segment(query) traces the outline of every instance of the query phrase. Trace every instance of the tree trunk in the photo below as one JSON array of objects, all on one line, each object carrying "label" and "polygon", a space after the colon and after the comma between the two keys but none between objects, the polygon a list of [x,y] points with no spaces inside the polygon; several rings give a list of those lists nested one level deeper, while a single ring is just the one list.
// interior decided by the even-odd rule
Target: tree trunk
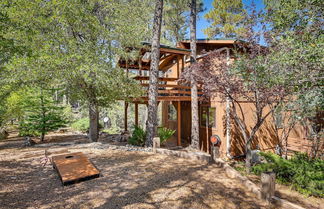
[{"label": "tree trunk", "polygon": [[97,104],[94,102],[90,102],[89,107],[89,137],[93,142],[97,142],[98,140],[98,135],[99,125],[98,127],[99,121],[99,113]]},{"label": "tree trunk", "polygon": [[[191,148],[195,149],[199,149],[199,125],[198,104],[198,92],[197,85],[196,81],[192,78],[191,79],[191,113],[192,117],[191,136]],[[190,43],[191,53],[190,58],[191,64],[195,63],[196,61],[196,0],[192,0],[190,5],[191,9],[190,18]]]},{"label": "tree trunk", "polygon": [[251,146],[251,140],[248,140],[246,143],[246,147],[245,145],[246,151],[246,170],[249,174],[251,170],[251,168],[252,155]]},{"label": "tree trunk", "polygon": [[41,137],[40,138],[43,143],[45,137],[45,133],[41,133]]},{"label": "tree trunk", "polygon": [[157,0],[156,2],[154,18],[153,27],[153,33],[151,51],[151,61],[149,81],[148,104],[148,117],[146,131],[147,129],[147,135],[146,146],[153,146],[153,138],[156,134],[157,130],[157,107],[158,85],[158,74],[159,70],[160,52],[160,43],[161,27],[163,7],[163,0]]},{"label": "tree trunk", "polygon": [[41,141],[44,141],[46,130],[46,111],[44,98],[43,89],[41,86],[41,94],[40,99],[41,103],[42,119],[41,137],[41,139],[40,137]]}]

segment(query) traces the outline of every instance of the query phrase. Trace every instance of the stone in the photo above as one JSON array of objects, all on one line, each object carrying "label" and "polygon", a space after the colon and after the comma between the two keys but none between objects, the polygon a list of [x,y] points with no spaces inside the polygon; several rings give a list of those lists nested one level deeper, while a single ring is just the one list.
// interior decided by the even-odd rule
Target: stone
[{"label": "stone", "polygon": [[130,137],[130,133],[127,131],[125,131],[121,133],[122,134],[118,136],[117,141],[120,142],[127,142]]},{"label": "stone", "polygon": [[31,146],[32,146],[36,144],[37,143],[28,136],[26,137],[25,138],[25,146],[28,146],[26,147]]},{"label": "stone", "polygon": [[218,158],[220,157],[219,151],[219,147],[217,146],[212,146],[211,149],[211,156],[214,161]]},{"label": "stone", "polygon": [[153,140],[153,152],[156,153],[156,149],[159,148],[160,148],[160,138],[158,137],[154,137]]},{"label": "stone", "polygon": [[6,139],[8,136],[9,135],[7,131],[5,130],[0,130],[0,140]]},{"label": "stone", "polygon": [[275,193],[275,173],[271,172],[266,172],[261,174],[261,198],[265,200],[271,201],[271,200]]}]

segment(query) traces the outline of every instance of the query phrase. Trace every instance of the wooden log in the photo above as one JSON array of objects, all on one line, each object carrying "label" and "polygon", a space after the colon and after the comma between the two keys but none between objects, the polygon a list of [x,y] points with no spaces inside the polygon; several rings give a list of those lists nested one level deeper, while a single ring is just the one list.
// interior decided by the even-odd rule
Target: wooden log
[{"label": "wooden log", "polygon": [[271,172],[266,172],[261,174],[261,198],[268,201],[272,201],[271,200],[274,195],[275,191],[275,173]]}]

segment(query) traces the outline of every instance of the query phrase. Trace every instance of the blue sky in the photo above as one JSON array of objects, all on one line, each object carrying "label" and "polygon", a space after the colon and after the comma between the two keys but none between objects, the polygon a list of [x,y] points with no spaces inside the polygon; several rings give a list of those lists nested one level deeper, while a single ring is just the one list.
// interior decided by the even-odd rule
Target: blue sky
[{"label": "blue sky", "polygon": [[[204,34],[203,31],[203,29],[207,28],[209,25],[209,24],[204,17],[204,13],[205,15],[212,7],[212,2],[215,0],[204,0],[204,6],[205,10],[204,12],[199,14],[199,17],[197,21],[197,37],[198,39],[207,38]],[[256,5],[257,9],[261,9],[264,8],[263,1],[261,0],[254,0],[254,2]],[[247,5],[251,5],[251,4],[253,0],[243,0],[243,4]]]}]

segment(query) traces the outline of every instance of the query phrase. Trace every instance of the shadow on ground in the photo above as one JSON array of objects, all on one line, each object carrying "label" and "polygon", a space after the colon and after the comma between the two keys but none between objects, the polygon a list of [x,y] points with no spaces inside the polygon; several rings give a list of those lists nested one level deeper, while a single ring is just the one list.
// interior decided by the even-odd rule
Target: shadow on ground
[{"label": "shadow on ground", "polygon": [[264,204],[256,199],[254,195],[248,192],[237,182],[226,177],[222,170],[212,165],[199,163],[167,156],[146,153],[103,150],[99,153],[89,154],[95,165],[101,170],[102,177],[72,185],[63,187],[56,173],[51,166],[42,167],[37,158],[19,161],[15,160],[9,161],[0,161],[1,176],[0,181],[0,208],[25,208],[29,207],[40,208],[267,208]]}]

